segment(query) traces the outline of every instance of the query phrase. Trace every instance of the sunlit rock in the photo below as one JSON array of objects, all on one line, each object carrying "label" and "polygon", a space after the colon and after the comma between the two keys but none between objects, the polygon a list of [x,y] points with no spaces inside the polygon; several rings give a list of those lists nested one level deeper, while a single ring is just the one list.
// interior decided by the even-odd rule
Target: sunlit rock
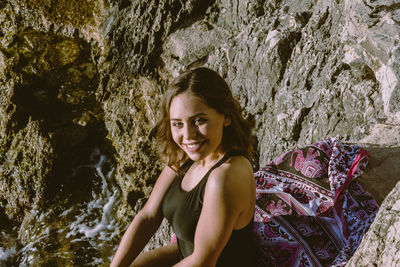
[{"label": "sunlit rock", "polygon": [[398,266],[400,262],[399,251],[400,242],[399,238],[400,234],[399,231],[400,223],[399,219],[400,211],[399,207],[400,201],[399,194],[400,196],[400,184],[399,182],[387,196],[380,209],[375,220],[371,226],[370,229],[363,238],[360,246],[346,266]]},{"label": "sunlit rock", "polygon": [[400,112],[398,108],[400,89],[400,75],[399,70],[398,55],[400,36],[400,26],[398,22],[399,11],[395,3],[390,1],[375,1],[367,5],[361,1],[345,1],[344,11],[346,15],[345,24],[342,31],[342,42],[348,44],[345,60],[357,71],[366,68],[372,70],[374,77],[378,80],[385,113],[390,120],[399,121]]}]

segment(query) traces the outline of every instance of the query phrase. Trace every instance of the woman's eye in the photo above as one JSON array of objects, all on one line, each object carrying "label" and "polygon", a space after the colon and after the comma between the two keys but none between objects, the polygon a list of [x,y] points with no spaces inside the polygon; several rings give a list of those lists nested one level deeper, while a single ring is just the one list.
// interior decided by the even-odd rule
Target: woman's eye
[{"label": "woman's eye", "polygon": [[197,118],[199,119],[195,119],[194,122],[197,126],[198,125],[205,123],[203,122],[206,122],[206,120],[201,118]]},{"label": "woman's eye", "polygon": [[179,128],[183,126],[182,122],[173,122],[171,123],[172,127],[178,127]]}]

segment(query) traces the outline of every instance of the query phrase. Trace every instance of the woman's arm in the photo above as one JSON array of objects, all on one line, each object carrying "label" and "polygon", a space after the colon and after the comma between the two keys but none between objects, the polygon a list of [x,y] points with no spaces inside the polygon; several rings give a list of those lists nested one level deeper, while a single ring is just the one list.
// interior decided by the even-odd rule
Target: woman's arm
[{"label": "woman's arm", "polygon": [[244,157],[234,157],[211,173],[205,189],[203,207],[195,233],[194,248],[194,253],[184,259],[175,266],[208,266],[215,266],[219,256],[227,243],[234,229],[239,229],[247,225],[253,216],[255,201],[255,187],[253,173],[250,164]]},{"label": "woman's arm", "polygon": [[160,219],[158,215],[155,217],[150,217],[142,210],[136,215],[128,228],[124,234],[111,264],[111,266],[129,266],[133,261],[139,254],[152,236],[158,228],[163,218]]},{"label": "woman's arm", "polygon": [[161,210],[161,205],[164,197],[170,185],[176,176],[176,172],[167,166],[162,171],[156,183],[148,200],[142,210],[137,214],[124,234],[110,266],[129,266],[139,254],[160,225],[163,218]]}]

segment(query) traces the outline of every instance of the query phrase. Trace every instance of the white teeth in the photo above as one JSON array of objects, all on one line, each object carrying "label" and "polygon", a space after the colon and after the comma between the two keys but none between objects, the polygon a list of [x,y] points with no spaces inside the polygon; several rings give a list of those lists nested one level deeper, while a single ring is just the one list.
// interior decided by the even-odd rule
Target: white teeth
[{"label": "white teeth", "polygon": [[187,144],[188,148],[194,148],[199,145],[198,142],[197,144],[192,144],[188,145]]},{"label": "white teeth", "polygon": [[203,143],[201,142],[197,142],[199,143],[186,144],[186,146],[187,148],[193,150],[191,149],[196,149],[198,147]]}]

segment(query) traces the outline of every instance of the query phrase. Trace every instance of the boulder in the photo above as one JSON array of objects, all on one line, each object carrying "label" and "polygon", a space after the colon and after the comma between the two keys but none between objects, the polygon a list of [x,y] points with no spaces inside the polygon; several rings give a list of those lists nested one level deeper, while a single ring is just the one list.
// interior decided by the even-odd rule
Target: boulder
[{"label": "boulder", "polygon": [[370,227],[369,231],[365,234],[359,247],[346,266],[398,266],[400,263],[399,250],[400,242],[398,228],[400,225],[399,217],[400,213],[400,183],[398,183],[386,197],[382,204],[373,224]]}]

